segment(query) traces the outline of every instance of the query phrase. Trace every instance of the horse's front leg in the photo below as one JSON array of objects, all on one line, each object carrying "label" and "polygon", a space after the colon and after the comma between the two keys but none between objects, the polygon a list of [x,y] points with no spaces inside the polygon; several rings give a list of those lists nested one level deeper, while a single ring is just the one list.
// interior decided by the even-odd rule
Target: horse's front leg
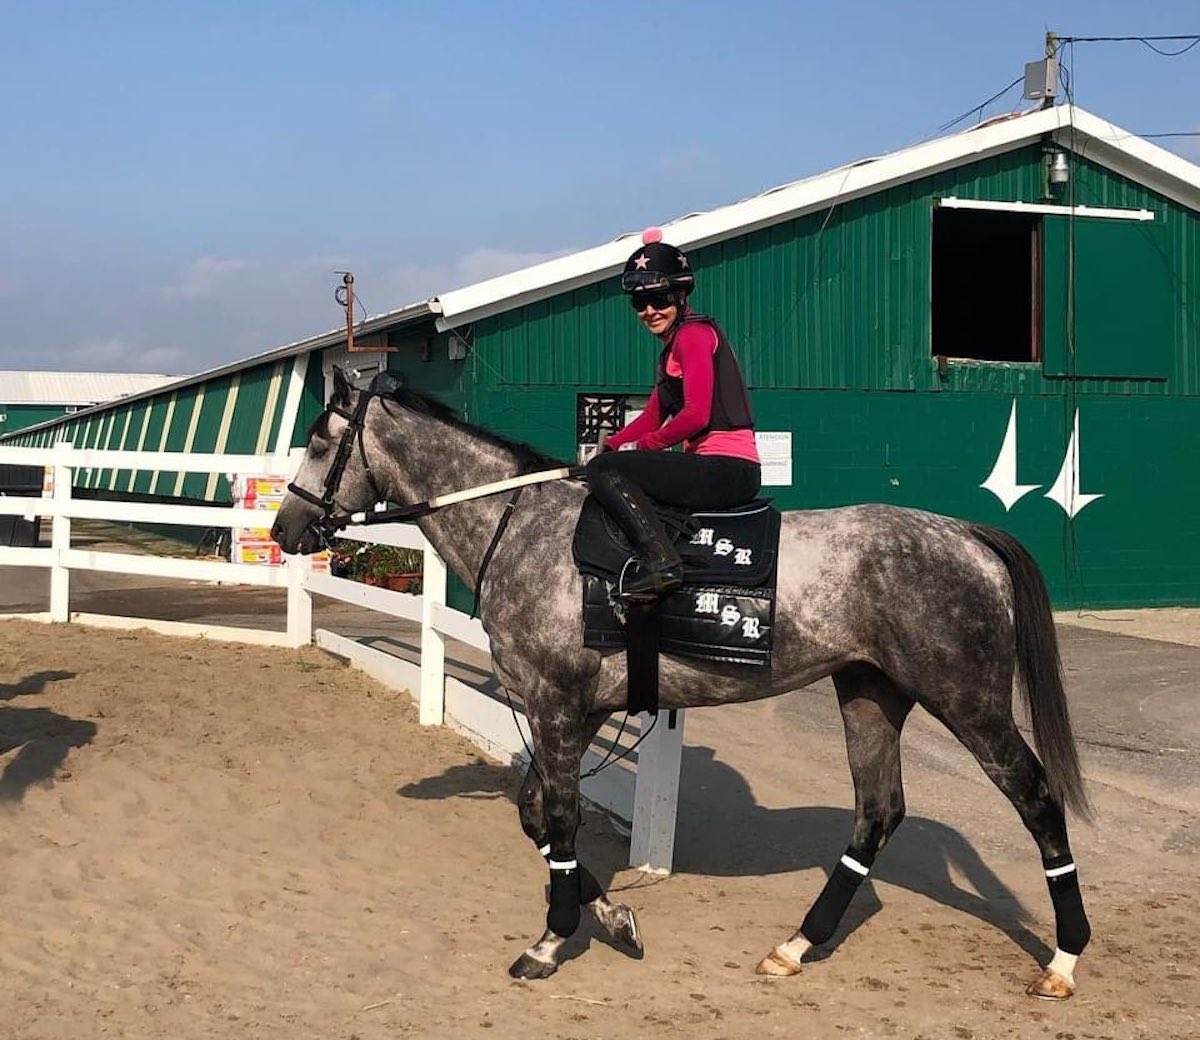
[{"label": "horse's front leg", "polygon": [[[637,954],[642,954],[643,948],[635,913],[628,905],[611,901],[598,881],[585,865],[579,863],[581,905],[589,910],[614,942]],[[518,798],[518,804],[522,828],[544,858],[549,861],[551,851],[546,821],[542,780],[537,770],[531,765],[527,770]],[[607,712],[597,712],[587,717],[582,746],[586,748],[609,716]]]},{"label": "horse's front leg", "polygon": [[[535,762],[530,769],[539,773],[545,838],[541,846],[549,866],[550,894],[545,933],[510,966],[509,973],[516,978],[546,978],[557,970],[562,947],[579,926],[581,905],[586,894],[594,899],[601,891],[589,872],[590,885],[585,893],[583,875],[576,858],[575,840],[580,818],[579,797],[580,760],[585,742],[585,715],[564,693],[543,688],[526,700],[527,715],[532,733]],[[523,796],[521,812],[524,820],[527,810]]]}]

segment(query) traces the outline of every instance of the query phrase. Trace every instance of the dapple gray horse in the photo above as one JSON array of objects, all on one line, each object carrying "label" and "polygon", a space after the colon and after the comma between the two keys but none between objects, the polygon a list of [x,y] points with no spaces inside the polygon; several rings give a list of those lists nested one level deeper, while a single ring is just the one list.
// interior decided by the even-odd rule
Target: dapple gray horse
[{"label": "dapple gray horse", "polygon": [[[794,975],[809,947],[830,940],[856,888],[904,816],[899,737],[908,712],[918,703],[956,735],[1015,807],[1040,851],[1057,920],[1055,957],[1028,988],[1034,996],[1062,999],[1073,993],[1075,962],[1090,938],[1063,812],[1089,813],[1062,687],[1058,650],[1044,582],[1032,558],[1012,537],[1000,531],[930,513],[878,504],[784,513],[780,546],[772,667],[703,664],[669,656],[662,661],[660,705],[666,709],[729,704],[784,694],[831,675],[843,717],[856,805],[850,844],[797,932],[762,959],[760,974]],[[518,796],[521,826],[551,865],[547,931],[509,969],[516,977],[546,977],[557,969],[562,947],[586,906],[613,937],[640,952],[641,942],[632,909],[609,901],[592,874],[576,860],[581,755],[606,718],[626,706],[624,656],[581,646],[581,584],[569,546],[586,489],[571,480],[527,486],[485,572],[479,604],[498,679],[524,702],[536,755]],[[285,552],[313,552],[337,523],[381,500],[406,504],[558,465],[532,450],[460,421],[443,406],[404,389],[356,391],[337,372],[333,398],[310,432],[306,455],[272,532]],[[473,587],[510,496],[498,495],[452,505],[418,520],[424,534],[459,578]],[[1041,761],[1021,737],[1012,710],[1014,676],[1019,676]]]}]

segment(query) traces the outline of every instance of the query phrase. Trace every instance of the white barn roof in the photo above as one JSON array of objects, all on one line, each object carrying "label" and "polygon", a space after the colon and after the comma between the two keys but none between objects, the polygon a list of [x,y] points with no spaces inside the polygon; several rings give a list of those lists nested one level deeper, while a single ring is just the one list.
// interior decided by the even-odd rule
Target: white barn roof
[{"label": "white barn roof", "polygon": [[[1049,134],[1065,148],[1085,152],[1088,159],[1130,178],[1187,207],[1200,211],[1200,167],[1076,106],[1066,105],[995,118],[968,130],[878,157],[861,160],[819,175],[778,187],[746,200],[704,213],[690,214],[663,226],[665,239],[678,246],[694,248],[727,239],[829,207],[835,201],[845,201],[1024,146]],[[627,233],[615,241],[439,295],[439,329],[453,328],[616,275],[622,267],[637,238]]]},{"label": "white barn roof", "polygon": [[179,377],[150,374],[33,371],[0,371],[0,405],[37,405],[88,406],[152,390],[167,384]]}]

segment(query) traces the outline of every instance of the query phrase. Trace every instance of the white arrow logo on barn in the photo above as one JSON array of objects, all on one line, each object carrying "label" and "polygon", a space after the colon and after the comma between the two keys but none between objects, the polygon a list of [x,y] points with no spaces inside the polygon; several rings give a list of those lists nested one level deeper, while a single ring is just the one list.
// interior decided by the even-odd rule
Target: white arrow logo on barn
[{"label": "white arrow logo on barn", "polygon": [[1016,428],[1017,402],[1013,399],[1006,433],[994,466],[990,474],[980,487],[989,491],[997,497],[1008,512],[1022,498],[1030,492],[1038,489],[1042,485],[1021,485],[1017,483],[1017,439]]},{"label": "white arrow logo on barn", "polygon": [[1059,474],[1054,484],[1044,497],[1048,498],[1060,505],[1072,519],[1090,503],[1104,496],[1103,493],[1083,493],[1079,490],[1080,484],[1079,449],[1079,412],[1076,408],[1073,429]]},{"label": "white arrow logo on barn", "polygon": [[[1014,398],[1004,439],[991,473],[980,486],[995,495],[1009,512],[1022,497],[1037,489],[1042,485],[1022,485],[1017,482],[1017,439],[1016,428],[1017,402]],[[1076,408],[1073,429],[1059,473],[1054,483],[1044,496],[1058,504],[1072,519],[1090,503],[1105,496],[1101,493],[1084,493],[1080,491],[1079,429],[1079,412]]]}]

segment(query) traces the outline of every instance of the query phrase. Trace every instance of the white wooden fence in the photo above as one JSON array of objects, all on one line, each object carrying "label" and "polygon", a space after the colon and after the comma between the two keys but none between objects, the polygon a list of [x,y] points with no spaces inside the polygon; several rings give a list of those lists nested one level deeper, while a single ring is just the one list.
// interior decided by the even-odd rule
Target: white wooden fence
[{"label": "white wooden fence", "polygon": [[[271,515],[248,509],[79,499],[72,496],[75,473],[81,468],[202,473],[291,474],[296,459],[278,455],[223,455],[171,452],[134,452],[75,448],[67,442],[49,449],[0,447],[0,464],[50,467],[54,476],[52,497],[0,496],[0,515],[52,517],[50,548],[0,547],[0,565],[50,568],[50,601],[48,612],[5,616],[52,622],[78,622],[109,627],[148,628],[164,633],[288,647],[315,644],[348,660],[382,682],[413,693],[422,725],[450,725],[494,758],[507,762],[526,759],[527,723],[517,704],[515,715],[507,702],[446,674],[446,640],[456,641],[486,653],[490,643],[480,623],[446,605],[447,567],[415,526],[391,524],[347,529],[343,538],[425,550],[422,595],[399,593],[312,571],[305,557],[286,557],[283,567],[72,549],[71,521],[79,519],[223,528],[261,528]],[[91,570],[153,577],[282,588],[287,596],[286,631],[277,631],[70,612],[70,571]],[[684,713],[672,717],[665,712],[634,753],[582,783],[584,796],[631,824],[630,864],[653,872],[671,870]],[[334,632],[313,627],[313,595],[335,599],[420,624],[420,665],[413,663]],[[627,748],[649,719],[643,715],[628,725],[620,747]],[[610,723],[600,734],[600,745],[611,747],[617,728]],[[591,748],[582,763],[585,772],[600,761],[603,753]]]}]

